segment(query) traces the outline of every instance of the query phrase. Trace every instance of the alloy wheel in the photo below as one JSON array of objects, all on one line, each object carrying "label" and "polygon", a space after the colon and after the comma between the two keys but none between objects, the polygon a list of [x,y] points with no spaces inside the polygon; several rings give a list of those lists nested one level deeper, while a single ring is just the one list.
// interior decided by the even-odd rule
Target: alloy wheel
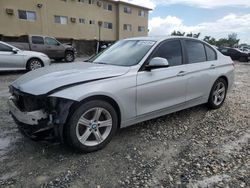
[{"label": "alloy wheel", "polygon": [[213,103],[217,106],[219,106],[224,100],[226,93],[226,87],[224,83],[223,82],[219,82],[216,86],[213,93]]},{"label": "alloy wheel", "polygon": [[110,113],[105,109],[96,107],[91,109],[87,111],[82,115],[78,121],[76,128],[76,134],[78,139],[83,145],[88,146],[96,146],[103,142],[109,135],[111,133],[112,127],[112,117]]}]

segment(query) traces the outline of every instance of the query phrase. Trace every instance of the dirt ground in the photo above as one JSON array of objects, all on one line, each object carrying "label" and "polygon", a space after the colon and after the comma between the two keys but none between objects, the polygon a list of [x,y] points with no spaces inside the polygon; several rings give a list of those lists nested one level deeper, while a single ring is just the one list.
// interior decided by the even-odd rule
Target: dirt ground
[{"label": "dirt ground", "polygon": [[0,73],[0,187],[70,187],[74,188],[81,187],[86,188],[137,187],[204,187],[250,187],[250,64],[236,64],[236,71],[235,86],[229,94],[223,108],[211,112],[203,105],[165,116],[130,127],[122,130],[116,135],[108,146],[102,150],[94,153],[80,154],[75,153],[64,145],[41,142],[34,142],[21,135],[8,113],[8,109],[6,104],[8,97],[8,85],[25,72],[18,72]]}]

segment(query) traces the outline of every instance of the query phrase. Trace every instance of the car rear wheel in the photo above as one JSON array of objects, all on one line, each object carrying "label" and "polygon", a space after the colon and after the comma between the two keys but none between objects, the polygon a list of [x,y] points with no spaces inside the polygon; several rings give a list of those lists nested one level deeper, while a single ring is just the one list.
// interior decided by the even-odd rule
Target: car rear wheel
[{"label": "car rear wheel", "polygon": [[216,109],[220,108],[223,104],[225,100],[227,92],[227,84],[224,78],[219,78],[214,84],[211,90],[208,102],[208,107],[212,109]]},{"label": "car rear wheel", "polygon": [[75,58],[74,55],[74,53],[70,51],[67,51],[65,54],[65,61],[68,62],[73,62]]},{"label": "car rear wheel", "polygon": [[37,59],[33,58],[35,59],[30,59],[27,64],[27,69],[30,71],[35,70],[39,68],[43,67],[43,64],[41,60]]},{"label": "car rear wheel", "polygon": [[117,129],[118,123],[118,119],[117,114],[113,106],[106,102],[98,100],[94,100],[83,104],[76,110],[70,118],[66,128],[66,135],[68,144],[75,148],[77,150],[81,152],[91,152],[96,151],[103,148],[108,144],[115,133]]},{"label": "car rear wheel", "polygon": [[241,62],[248,62],[248,58],[246,57],[240,57],[239,60]]}]

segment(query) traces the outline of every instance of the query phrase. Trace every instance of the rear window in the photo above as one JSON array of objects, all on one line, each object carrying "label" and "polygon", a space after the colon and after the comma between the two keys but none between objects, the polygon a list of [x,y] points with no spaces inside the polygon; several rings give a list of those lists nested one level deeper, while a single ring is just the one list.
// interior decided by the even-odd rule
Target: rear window
[{"label": "rear window", "polygon": [[32,43],[35,44],[44,44],[44,40],[43,37],[36,36],[32,36]]},{"label": "rear window", "polygon": [[188,61],[190,64],[194,63],[205,62],[206,60],[206,55],[204,46],[201,42],[193,41],[188,41],[187,39],[186,44],[186,48],[188,57]]}]

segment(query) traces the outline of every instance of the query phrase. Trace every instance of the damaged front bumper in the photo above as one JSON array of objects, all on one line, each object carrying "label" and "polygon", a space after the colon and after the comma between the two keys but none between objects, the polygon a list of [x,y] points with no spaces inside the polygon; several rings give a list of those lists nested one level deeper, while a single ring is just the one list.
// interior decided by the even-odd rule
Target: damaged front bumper
[{"label": "damaged front bumper", "polygon": [[[59,100],[50,98],[51,100],[45,98],[39,99],[37,97],[29,95],[26,96],[18,92],[14,92],[8,101],[9,112],[18,126],[19,130],[26,136],[34,140],[38,141],[43,140],[64,142],[63,135],[64,124],[66,123],[67,118],[69,114],[69,110],[74,101],[67,100],[61,99]],[[36,104],[39,103],[40,105]]]},{"label": "damaged front bumper", "polygon": [[15,117],[15,119],[24,124],[28,124],[32,126],[40,124],[39,123],[39,121],[46,119],[48,119],[48,114],[42,110],[38,110],[30,112],[23,112],[17,108],[14,102],[13,101],[13,97],[10,97],[8,101],[8,104],[11,115]]}]

